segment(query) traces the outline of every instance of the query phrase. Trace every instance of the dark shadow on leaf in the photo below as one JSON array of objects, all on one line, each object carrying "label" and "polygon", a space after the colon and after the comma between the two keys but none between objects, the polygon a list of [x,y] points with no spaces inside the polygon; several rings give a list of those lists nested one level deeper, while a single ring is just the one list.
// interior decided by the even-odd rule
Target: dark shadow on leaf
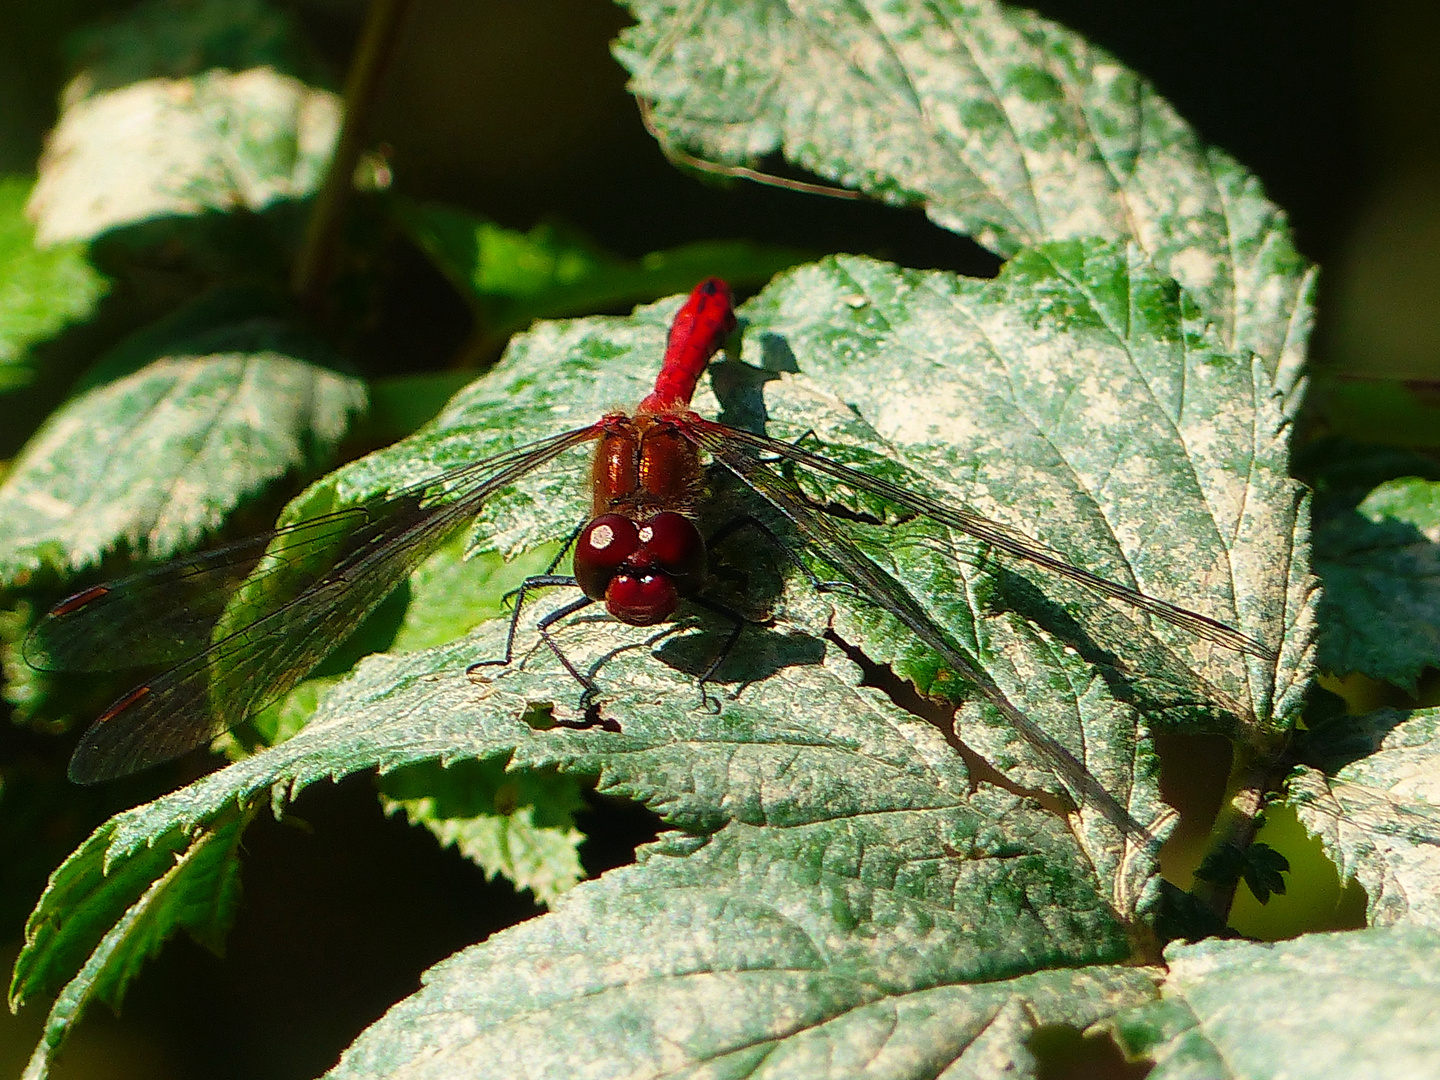
[{"label": "dark shadow on leaf", "polygon": [[[825,642],[812,636],[792,631],[781,631],[751,624],[743,627],[734,648],[722,660],[708,682],[712,685],[734,686],[739,694],[745,685],[774,677],[786,668],[819,664],[825,656]],[[719,618],[706,617],[704,631],[670,636],[654,651],[657,659],[675,669],[697,678],[714,662],[728,632]]]},{"label": "dark shadow on leaf", "polygon": [[[710,371],[711,385],[722,407],[717,417],[720,422],[747,430],[764,432],[767,416],[764,400],[764,385],[778,378],[777,372],[793,372],[798,370],[795,358],[784,339],[775,334],[764,334],[761,339],[762,354],[767,364],[767,370],[757,369],[747,364],[727,362],[712,364]],[[772,356],[780,367],[768,368]]]},{"label": "dark shadow on leaf", "polygon": [[[993,567],[1006,607],[1075,649],[1105,680],[1109,691],[1117,700],[1134,704],[1163,725],[1230,736],[1249,720],[1242,708],[1189,667],[1185,661],[1148,632],[1143,623],[1120,612],[1082,588],[1046,582],[1053,594],[1017,571],[998,565]],[[1235,653],[1235,664],[1243,666],[1244,658]]]}]

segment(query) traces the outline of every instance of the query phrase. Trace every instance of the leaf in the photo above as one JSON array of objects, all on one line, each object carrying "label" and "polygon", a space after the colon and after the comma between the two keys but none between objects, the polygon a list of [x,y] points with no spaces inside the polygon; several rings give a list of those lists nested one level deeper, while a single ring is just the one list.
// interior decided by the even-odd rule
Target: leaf
[{"label": "leaf", "polygon": [[504,228],[488,220],[444,206],[399,200],[396,208],[402,225],[475,308],[489,339],[500,340],[538,318],[575,314],[648,300],[690,288],[700,278],[719,275],[738,288],[761,284],[775,273],[808,259],[808,252],[745,241],[704,241],[646,255],[635,261],[608,252],[576,231],[557,224],[541,224],[527,233]]},{"label": "leaf", "polygon": [[318,188],[340,127],[340,98],[264,67],[236,73],[217,69],[186,79],[151,78],[69,103],[48,141],[29,206],[40,245],[87,239],[121,226],[167,216],[263,209],[278,201],[303,198]]},{"label": "leaf", "polygon": [[1291,870],[1289,860],[1266,843],[1254,843],[1249,847],[1243,874],[1246,883],[1261,904],[1266,903],[1271,895],[1285,895],[1287,888],[1283,875]]},{"label": "leaf", "polygon": [[731,823],[699,848],[673,836],[641,853],[642,862],[580,886],[551,914],[503,932],[431,969],[421,990],[364,1032],[329,1075],[338,1078],[403,1074],[424,1077],[523,1072],[530,1076],[579,1076],[600,1057],[616,1074],[815,1077],[976,1075],[1036,1076],[1025,1042],[1041,1024],[1082,1026],[1153,995],[1152,976],[1136,968],[1096,967],[1018,974],[1031,963],[1018,960],[1027,946],[1043,954],[1052,944],[1048,929],[1021,916],[1027,889],[1013,876],[986,899],[979,886],[998,866],[938,858],[930,867],[914,836],[891,848],[884,818],[771,830]]},{"label": "leaf", "polygon": [[87,321],[108,289],[108,281],[93,268],[81,246],[70,244],[39,251],[34,245],[34,230],[22,212],[31,187],[29,180],[19,177],[4,177],[0,179],[0,393],[32,382],[36,374],[36,361],[32,350],[70,325]]},{"label": "leaf", "polygon": [[[891,274],[861,260],[842,259],[799,271],[747,307],[746,348],[771,370],[797,366],[809,379],[778,377],[762,385],[770,433],[796,439],[809,430],[833,456],[859,444],[912,476],[906,482],[952,502],[962,501],[1062,553],[1070,562],[1213,616],[1273,643],[1294,627],[1278,672],[1263,673],[1229,652],[1117,616],[1084,591],[1045,581],[1039,610],[1024,599],[1038,578],[1006,567],[976,575],[976,545],[935,536],[926,528],[876,529],[872,553],[983,665],[1017,707],[1073,754],[1142,825],[1163,812],[1153,796],[1154,761],[1143,730],[1221,731],[1243,739],[1246,726],[1287,727],[1300,706],[1313,597],[1302,563],[1303,502],[1285,474],[1285,432],[1260,371],[1225,357],[1183,303],[1144,267],[1101,245],[1055,245],[1014,258],[995,282],[982,285],[941,275]],[[935,658],[910,634],[841,599],[837,632],[930,693],[955,694],[956,687],[936,682]],[[1054,790],[1050,767],[977,701],[958,717],[961,738],[1021,784]],[[1121,866],[1126,859],[1109,823],[1098,812],[1086,819],[1087,849],[1099,865]],[[1027,626],[994,614],[1009,605],[1037,620]],[[1226,702],[1240,730],[1224,726]],[[947,558],[935,544],[955,545]]]},{"label": "leaf", "polygon": [[719,162],[749,165],[774,152],[814,174],[895,205],[920,206],[942,227],[972,236],[1004,257],[1044,241],[1098,237],[1135,244],[1179,282],[1214,323],[1225,351],[1258,353],[1292,414],[1311,320],[1315,272],[1295,249],[1284,214],[1265,198],[1258,182],[1222,151],[1206,147],[1149,83],[1079,36],[1029,11],[989,2],[914,4],[788,2],[676,4],[667,0],[626,0],[638,23],[619,36],[614,53],[632,74],[631,91],[649,103],[652,125],[662,142]]},{"label": "leaf", "polygon": [[330,458],[354,417],[365,408],[365,387],[358,381],[271,347],[295,348],[294,335],[272,321],[260,320],[205,335],[156,343],[157,358],[133,374],[84,393],[58,410],[29,442],[0,486],[0,576],[7,580],[46,567],[69,571],[90,565],[120,548],[152,559],[173,556],[214,530],[234,507],[268,483],[294,471],[315,467]]},{"label": "leaf", "polygon": [[426,561],[410,578],[410,598],[403,621],[391,646],[397,651],[411,651],[452,641],[484,622],[507,613],[515,591],[527,577],[543,573],[559,554],[553,545],[508,561],[492,553],[464,559],[463,543],[455,540]]},{"label": "leaf", "polygon": [[[1015,258],[994,283],[906,271],[860,259],[838,258],[785,275],[745,309],[744,355],[769,372],[719,368],[714,375],[723,418],[797,438],[810,431],[828,452],[853,452],[855,413],[872,420],[870,453],[946,499],[962,499],[1036,537],[1080,565],[1220,618],[1285,649],[1278,672],[1176,633],[1137,625],[1080,591],[1043,584],[1047,598],[1028,610],[1062,640],[1002,612],[995,576],[968,568],[984,554],[962,539],[905,533],[878,540],[872,552],[998,682],[1010,699],[1087,768],[1141,828],[1165,829],[1146,724],[1243,734],[1246,728],[1282,730],[1294,721],[1309,662],[1311,587],[1297,548],[1304,508],[1299,489],[1285,477],[1285,424],[1261,368],[1226,357],[1173,285],[1106,245],[1069,244]],[[518,339],[492,375],[458,396],[427,431],[339,472],[291,506],[296,520],[414,484],[442,469],[515,447],[643,395],[660,350],[668,307],[656,306],[626,325],[601,319],[540,328]],[[563,535],[587,513],[578,452],[486,503],[473,537],[480,548],[508,553]],[[935,684],[941,664],[907,630],[839,597],[841,634],[930,693],[964,695],[962,684]],[[962,715],[963,739],[1023,786],[1065,793],[1052,765],[979,701]],[[1084,843],[1096,865],[1129,874],[1114,895],[1124,911],[1148,905],[1153,864],[1134,859],[1108,808],[1086,805]],[[775,377],[797,368],[817,379]],[[823,626],[825,615],[790,615]]]},{"label": "leaf", "polygon": [[[883,998],[935,986],[960,999],[957,1028],[980,1032],[1014,993],[1067,997],[1079,975],[1048,969],[1132,962],[1159,891],[1156,847],[1174,817],[1159,801],[1149,726],[1276,732],[1292,723],[1309,660],[1309,588],[1301,549],[1303,498],[1282,471],[1285,423],[1262,366],[1221,353],[1183,294],[1122,248],[1068,243],[1015,258],[996,281],[973,281],[843,256],[785,274],[743,310],[742,363],[717,367],[696,408],[798,438],[808,426],[826,451],[860,452],[948,498],[968,498],[1093,568],[1226,618],[1281,649],[1278,666],[1226,653],[1114,612],[1019,564],[1007,568],[966,540],[898,515],[892,528],[854,524],[853,534],[948,636],[973,648],[979,664],[1090,768],[1150,838],[1127,834],[1091,804],[1068,813],[1063,782],[981,701],[966,706],[958,733],[999,771],[973,777],[943,733],[868,688],[822,636],[831,624],[871,660],[938,683],[945,664],[893,623],[835,593],[817,594],[799,573],[775,599],[771,624],[747,628],[715,676],[719,715],[700,708],[695,676],[712,662],[728,624],[699,609],[674,627],[639,629],[586,613],[555,628],[566,657],[602,687],[601,715],[620,730],[572,730],[580,690],[533,631],[547,605],[527,606],[510,666],[467,671],[505,653],[508,618],[481,625],[469,638],[420,652],[370,657],[324,697],[307,726],[287,742],[116,819],[56,873],[41,914],[101,852],[118,875],[164,836],[191,833],[269,790],[278,807],[315,780],[365,770],[485,762],[598,777],[599,790],[642,801],[685,832],[640,868],[567,893],[602,900],[623,885],[623,905],[570,901],[540,923],[552,969],[588,972],[584,941],[630,946],[603,918],[609,910],[660,921],[634,962],[601,974],[617,983],[676,973],[666,958],[697,933],[743,948],[761,923],[842,963],[837,991],[820,979],[816,1022],[844,1005],[888,1025],[898,1003]],[[290,521],[360,502],[588,421],[649,389],[676,299],[618,317],[540,324],[412,438],[340,469],[291,504]],[[466,545],[508,555],[566,536],[588,510],[585,452],[579,447],[486,503]],[[16,967],[30,997],[69,977],[86,942],[32,941]],[[713,526],[758,500],[717,476]],[[1013,1062],[1029,1020],[1010,1005],[993,1051]],[[552,1052],[593,1052],[584,1005]],[[735,1017],[737,1039],[778,1020],[751,1000]],[[1113,1009],[1111,992],[1073,993],[1085,1023]],[[644,1030],[656,998],[635,983],[627,1030]],[[1129,970],[1096,975],[1134,990],[1149,977]],[[665,893],[663,911],[630,897],[652,886]],[[962,1055],[972,1038],[962,1034],[940,1046]]]},{"label": "leaf", "polygon": [[[719,716],[695,711],[693,677],[625,647],[631,630],[607,620],[578,628],[565,642],[579,664],[605,654],[615,693],[607,708],[626,719],[624,733],[534,729],[524,718],[563,706],[556,693],[572,694],[557,660],[544,650],[503,671],[486,687],[465,674],[466,664],[500,650],[509,620],[498,620],[468,639],[436,650],[370,658],[326,699],[308,726],[287,742],[111,820],[57,871],[30,924],[35,931],[16,966],[15,999],[35,998],[75,972],[103,915],[82,901],[100,864],[129,896],[148,874],[164,872],[166,839],[196,834],[219,816],[272,790],[278,806],[322,778],[378,766],[385,773],[416,763],[509,760],[510,768],[558,768],[598,776],[600,790],[642,800],[680,827],[707,834],[737,822],[756,835],[755,866],[745,847],[730,853],[714,873],[752,892],[772,875],[777,887],[798,874],[802,881],[829,864],[858,882],[859,892],[849,907],[822,891],[805,901],[849,929],[853,949],[891,954],[890,968],[914,953],[917,934],[938,947],[931,962],[952,968],[956,979],[987,982],[1055,966],[1116,961],[1129,954],[1130,942],[1062,821],[1020,796],[988,787],[972,798],[964,767],[932,727],[855,684],[857,674],[845,660],[799,663],[786,640],[751,644],[777,672]],[[209,884],[201,881],[188,903],[204,904]],[[568,912],[557,925],[587,932]],[[57,918],[79,905],[88,919]]]},{"label": "leaf", "polygon": [[1440,667],[1440,483],[1413,476],[1378,484],[1354,509],[1345,499],[1322,501],[1315,531],[1316,569],[1326,584],[1321,618],[1320,663],[1324,669],[1341,675],[1357,672],[1399,686],[1414,697],[1420,674],[1428,667]]},{"label": "leaf", "polygon": [[425,825],[444,848],[453,845],[467,858],[481,867],[489,881],[499,874],[521,889],[530,888],[539,902],[550,905],[584,876],[577,850],[585,838],[574,825],[574,813],[585,805],[577,778],[549,770],[506,773],[502,761],[464,762],[444,769],[431,764],[412,765],[386,776],[382,785],[382,802],[388,813],[403,812],[412,825]]},{"label": "leaf", "polygon": [[1169,969],[1159,1001],[1125,1012],[1108,1025],[1128,1054],[1156,1061],[1150,1080],[1237,1080],[1242,1077],[1282,1076],[1305,1080],[1345,1076],[1430,1076],[1440,1067],[1440,1039],[1430,1018],[1440,1006],[1440,989],[1435,976],[1440,940],[1434,932],[1413,926],[1305,936],[1293,941],[1266,944],[1232,941],[1212,941],[1170,947],[1165,953]]},{"label": "leaf", "polygon": [[1301,767],[1287,781],[1287,796],[1304,826],[1320,838],[1342,879],[1353,877],[1367,890],[1369,923],[1380,927],[1406,923],[1440,930],[1440,794],[1435,781],[1440,754],[1440,710],[1422,709],[1409,714],[1385,708],[1361,717],[1343,717],[1317,732],[1308,749],[1315,767]]},{"label": "leaf", "polygon": [[[177,927],[186,929],[199,942],[219,954],[239,900],[238,845],[252,814],[232,809],[186,843],[176,836],[157,838],[157,844],[122,873],[111,877],[108,867],[94,860],[84,864],[66,863],[73,868],[63,897],[47,890],[54,906],[37,910],[27,925],[27,941],[60,938],[64,942],[57,960],[71,965],[91,943],[95,947],[54,1002],[41,1039],[23,1076],[28,1080],[44,1078],[70,1027],[90,1001],[98,998],[117,1010],[128,983]],[[12,1008],[29,995],[18,966],[10,990]],[[53,971],[28,972],[30,978],[53,978]],[[107,917],[114,923],[95,940]],[[93,844],[89,850],[98,854],[102,846]]]},{"label": "leaf", "polygon": [[1231,842],[1225,842],[1210,851],[1195,872],[1195,877],[1231,889],[1243,878],[1260,904],[1267,903],[1271,895],[1285,895],[1287,886],[1282,875],[1290,870],[1289,859],[1265,843],[1253,843],[1243,849]]}]

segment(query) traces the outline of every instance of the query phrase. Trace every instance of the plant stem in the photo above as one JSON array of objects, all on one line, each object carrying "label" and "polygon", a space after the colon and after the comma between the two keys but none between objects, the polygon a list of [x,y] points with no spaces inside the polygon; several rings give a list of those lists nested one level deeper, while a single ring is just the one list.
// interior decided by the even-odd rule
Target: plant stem
[{"label": "plant stem", "polygon": [[[1207,851],[1215,852],[1228,844],[1241,851],[1247,850],[1254,840],[1265,793],[1269,786],[1274,757],[1268,755],[1254,756],[1247,754],[1242,746],[1236,745],[1236,754],[1226,789],[1231,794],[1222,806],[1210,834]],[[1223,922],[1227,922],[1240,878],[1224,882],[1213,882],[1197,877],[1191,888],[1192,895],[1203,902]]]},{"label": "plant stem", "polygon": [[343,215],[353,190],[353,179],[363,148],[366,131],[383,74],[393,56],[403,20],[415,0],[371,0],[355,55],[345,81],[342,125],[327,174],[307,224],[304,240],[292,271],[291,291],[312,311],[318,309],[333,266]]}]

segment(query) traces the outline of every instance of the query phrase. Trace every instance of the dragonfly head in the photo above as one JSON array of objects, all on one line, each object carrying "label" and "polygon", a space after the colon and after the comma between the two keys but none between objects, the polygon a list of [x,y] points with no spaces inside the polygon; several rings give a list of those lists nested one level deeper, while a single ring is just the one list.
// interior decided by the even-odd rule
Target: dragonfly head
[{"label": "dragonfly head", "polygon": [[589,598],[604,601],[611,615],[631,625],[646,626],[667,620],[674,612],[681,597],[695,594],[704,582],[706,563],[705,543],[693,521],[678,512],[664,511],[639,522],[619,513],[600,514],[587,525],[575,542],[574,571],[576,581]]}]

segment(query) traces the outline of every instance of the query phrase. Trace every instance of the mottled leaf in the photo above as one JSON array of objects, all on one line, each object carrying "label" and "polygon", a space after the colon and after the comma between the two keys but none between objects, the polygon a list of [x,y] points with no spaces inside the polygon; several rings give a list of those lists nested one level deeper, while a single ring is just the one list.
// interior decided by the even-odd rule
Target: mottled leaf
[{"label": "mottled leaf", "polygon": [[1165,952],[1169,968],[1158,1001],[1121,1014],[1111,1025],[1119,1042],[1136,1056],[1156,1061],[1150,1080],[1234,1080],[1256,1077],[1286,1077],[1295,1080],[1327,1080],[1334,1077],[1428,1077],[1440,1070],[1440,1036],[1432,1019],[1440,1005],[1440,938],[1432,931],[1413,927],[1312,935],[1275,945],[1225,940],[1173,946]]},{"label": "mottled leaf", "polygon": [[1326,587],[1322,606],[1319,662],[1324,669],[1342,675],[1356,672],[1397,685],[1414,695],[1420,674],[1428,667],[1440,667],[1440,483],[1416,477],[1404,477],[1375,486],[1354,509],[1342,500],[1323,500],[1315,533],[1315,566]]},{"label": "mottled leaf", "polygon": [[[641,853],[641,863],[577,888],[551,914],[509,930],[446,961],[426,975],[424,987],[361,1035],[329,1076],[344,1078],[403,1075],[434,1078],[490,1072],[546,1077],[587,1076],[598,1062],[625,1076],[824,1077],[1036,1076],[1026,1041],[1041,1024],[1084,1026],[1154,995],[1152,976],[1141,970],[1106,966],[1030,972],[1031,963],[1051,950],[1055,931],[1023,909],[1037,897],[1013,872],[1002,885],[994,863],[934,858],[914,834],[896,837],[882,820],[827,823],[776,831],[731,823],[698,849],[678,838]],[[943,815],[933,815],[931,828],[947,828]]]},{"label": "mottled leaf", "polygon": [[1407,713],[1386,709],[1360,717],[1338,717],[1310,740],[1310,755],[1320,768],[1302,767],[1287,781],[1288,798],[1305,827],[1320,838],[1343,879],[1353,877],[1366,889],[1369,921],[1373,925],[1409,923],[1440,930],[1440,730],[1440,710],[1428,709]]},{"label": "mottled leaf", "polygon": [[[528,720],[567,709],[575,690],[549,651],[534,652],[485,683],[466,674],[466,665],[500,650],[508,620],[498,620],[470,638],[439,649],[363,661],[353,678],[329,695],[309,725],[289,741],[108,822],[57,871],[31,923],[34,933],[16,968],[16,999],[36,997],[77,974],[111,905],[84,898],[108,885],[129,896],[174,863],[165,847],[270,790],[281,803],[316,781],[362,769],[509,759],[512,768],[561,768],[597,776],[601,790],[642,801],[692,833],[720,833],[701,857],[721,860],[710,870],[686,870],[683,844],[670,852],[682,906],[686,874],[720,877],[741,895],[770,887],[836,925],[831,949],[868,958],[855,973],[891,971],[892,992],[945,971],[950,982],[987,984],[1052,967],[1117,961],[1130,954],[1131,942],[1064,821],[1025,798],[984,784],[974,795],[963,765],[934,728],[855,684],[858,674],[842,659],[816,664],[814,652],[777,633],[749,643],[747,667],[761,664],[776,672],[716,715],[697,708],[693,677],[633,648],[633,630],[606,620],[573,626],[564,636],[571,658],[585,666],[602,659],[611,686],[606,711],[625,718],[624,732],[537,730]],[[582,908],[562,908],[551,925],[564,934],[592,934]],[[733,928],[717,922],[709,931],[742,951],[753,938],[746,920]],[[850,994],[875,995],[874,974],[851,981]],[[560,952],[550,961],[585,968],[584,957]],[[681,944],[685,938],[657,932],[656,949]],[[1148,978],[1122,974],[1120,986],[1148,986]],[[74,905],[88,912],[78,923],[60,916]],[[197,881],[192,904],[204,903],[209,884]],[[648,906],[626,905],[630,918],[645,918]],[[569,1050],[590,1055],[592,1046],[571,1040]],[[699,906],[702,913],[723,902],[723,895]],[[631,951],[634,942],[615,936],[613,944]]]},{"label": "mottled leaf", "polygon": [[972,236],[1003,256],[1044,241],[1094,237],[1133,243],[1189,290],[1228,352],[1257,352],[1291,412],[1312,315],[1314,271],[1296,251],[1283,212],[1265,198],[1258,182],[1225,153],[1206,146],[1150,84],[1100,48],[1033,12],[981,0],[902,5],[871,0],[839,6],[815,0],[678,3],[673,0],[625,0],[638,22],[615,43],[616,55],[632,73],[631,90],[648,103],[661,142],[719,162],[752,165],[773,152],[824,178],[894,204],[921,206],[938,225]]},{"label": "mottled leaf", "polygon": [[[1111,609],[1085,592],[904,513],[838,525],[950,640],[1089,770],[1136,827],[1132,831],[1092,804],[979,698],[966,704],[957,733],[1005,776],[972,776],[944,733],[866,688],[823,636],[832,627],[861,653],[935,692],[964,697],[968,687],[896,620],[795,573],[768,599],[769,621],[744,629],[710,686],[720,711],[703,708],[695,677],[713,661],[730,623],[698,608],[676,626],[636,629],[587,611],[555,628],[560,649],[600,686],[603,727],[578,730],[580,689],[535,635],[533,622],[567,597],[527,605],[510,666],[469,670],[504,653],[504,617],[447,646],[368,659],[326,695],[301,733],[169,797],[115,818],[72,858],[81,867],[104,853],[117,873],[167,835],[188,834],[270,790],[280,805],[313,781],[371,768],[487,762],[597,776],[600,790],[642,801],[685,832],[638,869],[577,889],[531,932],[556,943],[542,963],[617,986],[631,1009],[601,1008],[587,998],[543,1014],[570,1034],[544,1042],[558,1070],[602,1036],[639,1062],[648,1050],[626,1032],[670,1032],[676,1062],[754,1065],[766,1038],[802,1063],[834,1044],[848,1053],[931,990],[944,1019],[907,1032],[895,1049],[920,1072],[966,1058],[1018,1069],[1032,1014],[1089,1024],[1135,994],[1151,992],[1143,972],[1101,972],[1095,995],[1053,968],[1133,962],[1158,893],[1157,849],[1174,816],[1159,800],[1150,725],[1248,734],[1284,730],[1293,720],[1309,662],[1310,588],[1301,549],[1303,498],[1283,473],[1285,420],[1263,365],[1225,354],[1185,295],[1128,249],[1076,242],[1017,256],[993,282],[840,257],[786,274],[744,309],[739,363],[719,366],[695,401],[699,411],[805,442],[950,501],[967,500],[1088,567],[1228,621],[1278,650],[1278,661],[1242,655]],[[617,403],[638,400],[653,379],[675,299],[618,317],[539,325],[414,437],[339,470],[290,506],[289,520],[372,499],[476,460],[590,422]],[[569,534],[587,510],[583,444],[488,501],[466,541],[480,551],[525,552]],[[730,1033],[689,1043],[669,1030],[669,1002],[645,983],[688,974],[687,936],[662,929],[684,917],[686,930],[733,951],[739,975],[718,982],[747,986],[748,950],[781,933]],[[26,950],[18,969],[32,997],[69,978],[86,946],[46,940]],[[718,505],[700,512],[707,529],[763,502],[712,470]],[[535,1051],[527,1031],[486,1010],[484,1044],[498,1055]],[[756,569],[766,545],[738,542],[715,553],[730,570]],[[634,962],[597,971],[581,943],[612,940]],[[624,917],[655,922],[636,946],[607,920],[618,888]],[[798,1015],[753,1003],[784,991],[796,993]],[[473,1022],[439,1048],[466,1061]],[[845,509],[844,486],[820,480],[807,487]],[[71,880],[69,866],[58,871],[41,913]],[[819,951],[796,975],[792,947]],[[1043,1004],[1073,991],[1074,1013]],[[805,556],[823,572],[823,544]],[[696,1002],[720,1008],[698,982]]]},{"label": "mottled leaf", "polygon": [[29,207],[41,245],[94,237],[117,227],[166,216],[187,216],[244,209],[259,211],[277,201],[304,197],[318,188],[339,130],[340,98],[264,66],[239,73],[216,69],[185,79],[152,78],[71,102],[47,142]]},{"label": "mottled leaf", "polygon": [[444,847],[452,846],[486,872],[487,881],[499,874],[522,889],[530,889],[540,903],[550,904],[584,877],[578,850],[585,837],[575,827],[573,814],[585,804],[577,778],[550,770],[505,772],[503,761],[465,762],[443,769],[431,764],[410,766],[386,776],[382,785],[383,802],[388,813],[403,813],[412,825],[424,825]]},{"label": "mottled leaf", "polygon": [[285,474],[325,463],[365,402],[365,388],[358,380],[262,345],[276,327],[254,324],[231,334],[232,346],[209,351],[179,341],[136,373],[86,392],[56,411],[27,445],[0,486],[0,575],[7,579],[46,566],[69,571],[95,563],[108,553],[123,549],[150,558],[165,558],[182,551],[214,529],[239,502]]}]

